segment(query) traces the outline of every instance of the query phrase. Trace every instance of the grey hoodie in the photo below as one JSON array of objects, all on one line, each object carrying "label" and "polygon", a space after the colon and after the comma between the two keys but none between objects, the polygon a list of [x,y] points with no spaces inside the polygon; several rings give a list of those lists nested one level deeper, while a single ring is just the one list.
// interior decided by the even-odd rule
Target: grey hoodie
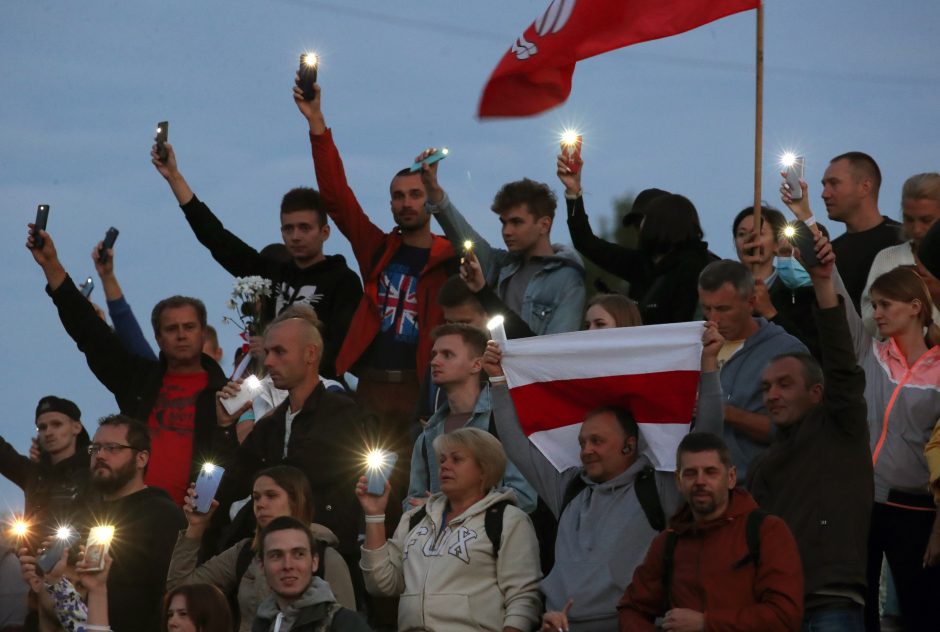
[{"label": "grey hoodie", "polygon": [[282,611],[274,594],[269,595],[259,606],[252,628],[252,632],[283,632],[317,630],[317,624],[332,614],[332,625],[327,629],[345,632],[369,632],[370,628],[356,613],[341,607],[337,604],[328,584],[320,578],[314,576],[304,593],[289,605],[286,610]]},{"label": "grey hoodie", "polygon": [[[651,463],[641,455],[632,466],[613,479],[600,484],[590,480],[579,466],[559,472],[526,437],[521,428],[508,389],[503,385],[493,385],[491,392],[495,420],[501,441],[508,455],[558,518],[566,489],[571,480],[580,475],[586,486],[570,503],[560,517],[555,546],[555,566],[540,586],[546,598],[546,610],[561,610],[569,598],[574,599],[568,618],[571,632],[605,632],[618,629],[616,606],[657,532],[650,526],[632,485],[637,475]],[[720,435],[723,421],[721,392],[717,372],[702,373],[699,391],[699,415],[695,430]],[[664,513],[670,517],[681,504],[673,472],[656,472],[656,483]]]}]

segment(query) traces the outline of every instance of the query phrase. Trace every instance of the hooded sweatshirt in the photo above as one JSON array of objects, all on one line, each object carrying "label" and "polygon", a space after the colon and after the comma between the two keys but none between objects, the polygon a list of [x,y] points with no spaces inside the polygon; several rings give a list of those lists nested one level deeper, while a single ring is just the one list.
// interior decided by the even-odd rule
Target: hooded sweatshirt
[{"label": "hooded sweatshirt", "polygon": [[[606,632],[617,629],[617,604],[628,584],[635,568],[640,562],[657,532],[650,525],[637,496],[634,485],[637,475],[651,464],[643,454],[623,473],[603,483],[593,482],[579,466],[561,472],[532,444],[521,429],[508,388],[504,384],[491,386],[495,423],[506,452],[559,520],[555,548],[555,565],[541,585],[546,601],[546,610],[562,610],[569,598],[574,600],[568,615],[571,632]],[[702,374],[699,392],[699,413],[695,431],[722,434],[722,399],[716,371]],[[665,515],[673,514],[681,503],[673,472],[656,472],[656,486]],[[582,479],[584,487],[561,512],[562,503],[569,485],[576,476]]]},{"label": "hooded sweatshirt", "polygon": [[272,282],[272,295],[264,307],[263,321],[268,322],[288,305],[304,304],[314,308],[323,325],[324,349],[320,367],[321,373],[330,378],[336,377],[335,359],[362,295],[362,284],[357,275],[349,268],[341,255],[330,255],[313,265],[301,269],[293,260],[287,262],[263,255],[227,230],[205,204],[195,196],[181,207],[196,237],[210,252],[213,258],[235,277],[260,276]]},{"label": "hooded sweatshirt", "polygon": [[[199,583],[211,583],[228,595],[235,589],[237,562],[243,547],[250,544],[251,540],[247,538],[197,566],[200,541],[185,537],[185,532],[181,532],[175,546],[167,575],[167,590],[172,590],[178,586]],[[339,604],[347,608],[356,609],[355,598],[349,569],[345,561],[335,548],[339,543],[334,533],[324,526],[314,523],[309,526],[316,539],[327,544],[323,558],[320,562],[324,569],[323,578]],[[260,559],[255,556],[237,585],[237,600],[240,612],[240,632],[247,632],[251,629],[256,611],[264,599],[272,594],[260,565]]]},{"label": "hooded sweatshirt", "polygon": [[373,595],[400,596],[398,611],[399,629],[422,626],[434,630],[452,632],[500,631],[507,626],[529,631],[538,622],[541,609],[537,583],[541,576],[537,538],[528,516],[512,503],[504,508],[501,546],[497,556],[485,528],[486,509],[503,500],[514,500],[514,492],[506,489],[493,489],[489,494],[443,526],[443,515],[449,499],[441,493],[431,496],[426,505],[426,515],[413,529],[409,528],[410,518],[419,508],[405,513],[391,539],[378,549],[362,549],[361,565],[367,590]]},{"label": "hooded sweatshirt", "polygon": [[[720,371],[721,388],[727,404],[754,413],[767,414],[763,404],[763,393],[761,383],[762,372],[772,358],[782,353],[795,352],[809,353],[807,347],[797,338],[789,334],[781,327],[759,317],[754,319],[759,329],[744,341],[744,345],[725,362]],[[740,479],[745,480],[749,463],[765,449],[766,445],[751,439],[730,426],[725,425],[723,437],[729,448]]]},{"label": "hooded sweatshirt", "polygon": [[[251,627],[251,632],[318,632],[325,630],[340,632],[371,632],[371,630],[356,612],[349,610],[338,605],[328,584],[315,575],[303,594],[282,611],[273,592],[257,608],[257,614]],[[324,627],[325,619],[332,616],[330,627]]]},{"label": "hooded sweatshirt", "polygon": [[526,262],[520,254],[492,247],[464,218],[445,194],[439,204],[426,203],[426,209],[435,215],[455,250],[462,249],[465,240],[472,240],[474,251],[487,277],[487,283],[495,288],[500,299],[506,301],[511,277],[525,265],[537,262],[542,264],[529,279],[524,291],[519,314],[536,335],[559,333],[579,330],[581,326],[586,295],[585,284],[585,271],[580,256],[573,250],[564,244],[552,244],[553,256],[532,257]]}]

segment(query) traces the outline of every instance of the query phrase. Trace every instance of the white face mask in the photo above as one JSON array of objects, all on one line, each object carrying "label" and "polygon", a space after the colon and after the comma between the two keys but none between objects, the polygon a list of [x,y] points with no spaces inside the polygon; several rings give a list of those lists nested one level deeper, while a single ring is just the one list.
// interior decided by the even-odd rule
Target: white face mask
[{"label": "white face mask", "polygon": [[810,276],[803,266],[791,256],[777,257],[776,269],[778,276],[783,284],[790,289],[796,289],[802,287],[808,287],[812,285]]}]

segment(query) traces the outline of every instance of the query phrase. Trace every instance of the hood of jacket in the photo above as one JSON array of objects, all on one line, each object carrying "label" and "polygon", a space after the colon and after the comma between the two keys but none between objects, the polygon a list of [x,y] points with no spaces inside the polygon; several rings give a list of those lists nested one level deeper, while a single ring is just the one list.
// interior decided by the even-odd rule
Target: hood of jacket
[{"label": "hood of jacket", "polygon": [[283,615],[280,630],[284,632],[288,632],[301,617],[304,621],[315,621],[326,616],[329,608],[335,602],[335,598],[327,582],[313,575],[311,582],[301,596],[289,604],[286,610],[281,611],[275,595],[271,594],[262,601],[257,610],[257,617],[269,621],[274,621],[279,615]]},{"label": "hood of jacket", "polygon": [[[480,500],[458,516],[451,519],[455,521],[463,522],[479,514],[483,513],[490,507],[496,503],[508,499],[513,505],[517,504],[515,492],[509,488],[494,488]],[[425,505],[427,518],[439,529],[443,523],[443,514],[449,501],[442,491],[431,495]],[[420,509],[414,508],[409,514]]]}]

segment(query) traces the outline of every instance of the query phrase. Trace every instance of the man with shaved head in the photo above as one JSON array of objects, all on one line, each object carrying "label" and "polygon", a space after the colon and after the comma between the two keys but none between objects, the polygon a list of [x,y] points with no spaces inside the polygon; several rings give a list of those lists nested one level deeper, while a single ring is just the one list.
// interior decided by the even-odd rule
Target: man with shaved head
[{"label": "man with shaved head", "polygon": [[331,529],[339,537],[341,553],[356,553],[360,509],[355,496],[349,493],[361,472],[361,455],[365,446],[363,418],[357,405],[349,396],[328,391],[320,380],[319,371],[323,342],[313,314],[308,311],[287,309],[269,325],[264,335],[265,367],[276,388],[287,390],[288,398],[258,422],[239,448],[234,465],[227,470],[216,496],[223,508],[233,501],[248,496],[252,478],[259,470],[279,464],[291,465],[305,472],[312,488],[317,522]]}]

